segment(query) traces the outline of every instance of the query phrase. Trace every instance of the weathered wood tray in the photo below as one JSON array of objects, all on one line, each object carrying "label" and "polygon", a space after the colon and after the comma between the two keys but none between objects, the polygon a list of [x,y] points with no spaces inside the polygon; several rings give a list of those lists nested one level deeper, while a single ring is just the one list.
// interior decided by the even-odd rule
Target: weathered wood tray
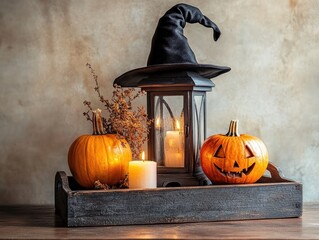
[{"label": "weathered wood tray", "polygon": [[68,227],[85,226],[144,224],[171,223],[214,221],[253,219],[280,218],[300,217],[302,214],[302,184],[282,178],[276,168],[270,163],[268,169],[272,177],[262,177],[256,184],[228,185],[219,185],[163,188],[140,190],[125,189],[111,190],[83,190],[72,177],[68,177],[65,172],[61,171],[56,173],[55,182],[55,208],[57,213]]}]

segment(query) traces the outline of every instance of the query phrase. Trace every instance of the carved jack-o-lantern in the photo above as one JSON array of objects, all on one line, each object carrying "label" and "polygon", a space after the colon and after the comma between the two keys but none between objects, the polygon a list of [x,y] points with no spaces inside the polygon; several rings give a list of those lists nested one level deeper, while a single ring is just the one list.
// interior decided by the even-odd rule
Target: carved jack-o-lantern
[{"label": "carved jack-o-lantern", "polygon": [[214,183],[255,183],[264,173],[268,164],[268,153],[265,145],[259,138],[245,134],[239,135],[237,121],[233,120],[230,124],[229,130],[226,135],[220,134],[209,137],[204,143],[201,149],[201,153],[200,155],[202,168],[207,177]]}]

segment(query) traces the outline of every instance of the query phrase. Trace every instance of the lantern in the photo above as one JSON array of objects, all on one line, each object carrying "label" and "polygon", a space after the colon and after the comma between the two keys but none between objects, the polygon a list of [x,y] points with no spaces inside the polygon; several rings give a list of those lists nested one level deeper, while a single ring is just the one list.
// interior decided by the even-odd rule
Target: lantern
[{"label": "lantern", "polygon": [[[214,84],[211,80],[203,77],[197,73],[192,71],[181,71],[175,70],[174,72],[168,71],[165,73],[160,73],[154,74],[141,80],[136,87],[139,87],[147,92],[147,109],[148,117],[153,120],[150,130],[148,145],[148,159],[156,161],[158,166],[158,186],[186,186],[205,185],[211,183],[203,172],[200,163],[200,148],[203,142],[206,138],[206,92],[211,91]],[[219,74],[230,70],[226,69],[216,69],[215,72]],[[122,82],[116,81],[117,84]]]},{"label": "lantern", "polygon": [[165,75],[153,76],[143,80],[140,87],[147,92],[147,110],[149,118],[154,119],[153,123],[151,126],[148,145],[148,150],[149,158],[156,161],[158,165],[158,186],[178,186],[207,184],[208,180],[203,173],[200,165],[199,156],[200,148],[206,137],[206,92],[211,90],[214,85],[212,81],[204,78],[193,72],[188,72],[184,71],[179,76]]}]

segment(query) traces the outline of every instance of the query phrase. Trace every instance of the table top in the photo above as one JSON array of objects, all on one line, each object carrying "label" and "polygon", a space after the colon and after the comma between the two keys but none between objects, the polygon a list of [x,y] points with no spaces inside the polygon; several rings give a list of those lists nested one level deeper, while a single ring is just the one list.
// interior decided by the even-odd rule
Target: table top
[{"label": "table top", "polygon": [[319,239],[319,203],[316,204],[305,204],[303,207],[303,215],[299,218],[273,219],[233,221],[172,224],[140,225],[97,227],[77,227],[71,228],[63,227],[60,217],[55,214],[54,206],[0,206],[0,239],[117,239],[115,238],[126,239],[142,238],[150,239],[154,238],[169,239],[244,239]]}]

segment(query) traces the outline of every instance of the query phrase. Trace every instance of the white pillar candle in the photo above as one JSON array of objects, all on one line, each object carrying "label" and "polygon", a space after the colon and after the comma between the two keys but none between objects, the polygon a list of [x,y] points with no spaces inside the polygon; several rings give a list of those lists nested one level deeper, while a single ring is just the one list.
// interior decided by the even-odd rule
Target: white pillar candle
[{"label": "white pillar candle", "polygon": [[165,162],[165,166],[168,167],[184,167],[184,138],[183,134],[179,131],[167,131],[166,134],[164,142]]},{"label": "white pillar candle", "polygon": [[130,189],[143,188],[156,188],[157,186],[157,163],[153,161],[143,160],[134,160],[129,163],[129,187]]}]

